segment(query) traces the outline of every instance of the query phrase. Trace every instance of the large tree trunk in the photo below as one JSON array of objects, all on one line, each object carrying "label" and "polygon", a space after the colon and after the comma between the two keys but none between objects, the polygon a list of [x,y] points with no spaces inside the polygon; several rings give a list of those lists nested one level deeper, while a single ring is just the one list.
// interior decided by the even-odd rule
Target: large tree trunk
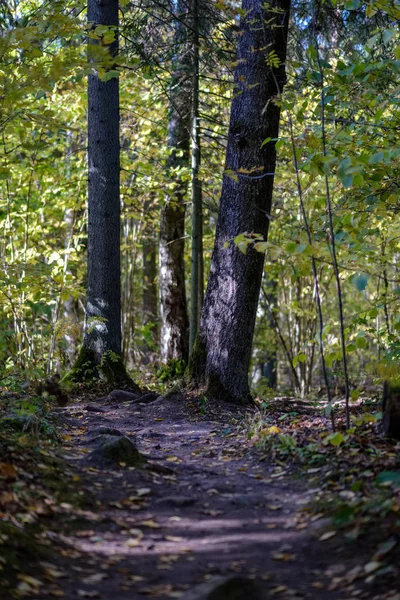
[{"label": "large tree trunk", "polygon": [[[139,388],[129,379],[121,358],[121,289],[120,246],[120,155],[119,132],[119,81],[117,77],[106,78],[114,68],[114,58],[118,51],[118,0],[88,0],[88,21],[95,33],[97,25],[109,26],[106,38],[104,34],[89,41],[89,56],[93,63],[93,70],[101,67],[106,76],[101,80],[96,71],[88,77],[88,261],[85,329],[83,345],[73,368],[62,380],[66,381],[79,381],[98,376],[100,369],[110,382],[129,385],[137,392]],[[114,39],[110,45],[109,31],[114,33]]]},{"label": "large tree trunk", "polygon": [[[120,181],[119,108],[119,80],[115,77],[107,81],[102,81],[97,74],[89,74],[88,83],[88,263],[86,309],[86,324],[84,340],[84,347],[93,352],[96,362],[100,362],[102,355],[110,350],[120,356],[121,350],[121,320],[120,247]],[[118,27],[118,0],[88,0],[88,19],[89,23]],[[110,53],[116,54],[118,50],[117,38],[109,47]]]},{"label": "large tree trunk", "polygon": [[173,72],[170,89],[170,112],[168,134],[168,146],[171,151],[167,164],[170,176],[175,184],[175,189],[168,198],[161,214],[160,235],[160,266],[161,358],[164,362],[174,359],[182,359],[186,361],[188,357],[189,331],[185,285],[184,250],[185,214],[185,197],[188,185],[176,171],[180,168],[188,166],[190,145],[191,89],[190,56],[190,47],[188,43],[188,27],[189,20],[186,5],[182,0],[178,0],[174,5],[177,18],[175,29],[173,65]]},{"label": "large tree trunk", "polygon": [[[209,395],[241,403],[250,401],[248,374],[255,320],[265,255],[250,247],[244,255],[232,240],[242,232],[262,234],[266,241],[268,231],[276,158],[275,139],[278,135],[280,114],[280,96],[285,80],[285,64],[290,0],[274,0],[266,5],[260,0],[242,0],[243,15],[241,22],[238,43],[234,98],[232,102],[226,161],[226,173],[223,183],[214,250],[199,334],[190,363],[191,379],[206,378]],[[273,56],[279,57],[280,66],[274,66]]]}]

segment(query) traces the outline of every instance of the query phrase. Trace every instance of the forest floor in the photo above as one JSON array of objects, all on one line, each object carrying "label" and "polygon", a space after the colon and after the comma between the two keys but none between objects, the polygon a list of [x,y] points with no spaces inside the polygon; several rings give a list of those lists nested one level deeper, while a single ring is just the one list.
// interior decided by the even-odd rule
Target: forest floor
[{"label": "forest floor", "polygon": [[[254,417],[254,411],[217,402],[206,402],[180,394],[155,399],[148,396],[130,401],[126,395],[111,394],[108,398],[77,398],[65,408],[54,409],[62,437],[62,463],[49,447],[33,452],[34,472],[21,459],[12,454],[15,447],[6,444],[0,457],[0,485],[9,483],[0,492],[0,517],[10,522],[14,530],[0,530],[0,564],[4,569],[4,577],[0,574],[0,599],[7,600],[24,597],[45,600],[59,596],[68,600],[91,597],[107,600],[139,600],[151,598],[192,600],[323,599],[348,600],[352,598],[400,600],[399,559],[396,533],[376,540],[369,529],[365,537],[352,535],[333,527],[326,510],[319,511],[315,503],[322,486],[320,469],[283,461],[276,452],[258,452],[248,434],[248,424]],[[145,464],[134,467],[120,461],[112,465],[99,449],[123,436],[131,440],[146,459]],[[29,514],[37,544],[32,551],[26,538],[16,541],[23,522],[29,524]],[[65,482],[61,497],[50,491],[52,480]],[[23,510],[18,504],[27,492],[31,500]],[[17,484],[17,472],[26,472],[25,483]],[[6,567],[12,558],[15,570],[10,574]]]}]

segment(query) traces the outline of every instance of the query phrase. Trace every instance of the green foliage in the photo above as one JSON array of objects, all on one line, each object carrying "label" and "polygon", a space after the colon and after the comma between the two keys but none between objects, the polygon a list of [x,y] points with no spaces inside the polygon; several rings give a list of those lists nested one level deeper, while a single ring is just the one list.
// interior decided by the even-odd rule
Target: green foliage
[{"label": "green foliage", "polygon": [[[172,48],[173,29],[160,8],[151,49],[145,40],[152,17],[139,9],[133,14],[127,2],[121,2],[121,52],[112,66],[107,47],[116,38],[114,29],[98,24],[88,36],[103,43],[90,46],[90,65],[86,53],[86,16],[81,3],[23,1],[5,8],[0,18],[3,31],[0,41],[0,113],[7,116],[0,119],[0,216],[2,269],[0,275],[0,377],[8,377],[24,368],[28,377],[39,378],[57,368],[68,370],[75,361],[82,335],[86,250],[86,75],[95,67],[102,77],[119,77],[121,94],[121,149],[122,261],[124,361],[131,366],[138,361],[143,341],[157,353],[157,345],[144,322],[140,296],[142,285],[141,239],[151,226],[157,240],[159,207],[167,201],[173,206],[177,182],[191,179],[188,164],[167,171],[167,133],[171,52],[159,55],[156,47]],[[285,92],[281,99],[283,115],[280,140],[260,139],[263,148],[275,143],[279,153],[268,242],[255,232],[240,232],[233,241],[242,253],[254,249],[265,254],[269,280],[277,282],[276,300],[271,312],[262,298],[255,336],[254,365],[269,348],[278,353],[281,388],[295,388],[303,396],[320,383],[319,335],[315,307],[315,287],[311,267],[312,256],[317,262],[325,325],[322,337],[333,392],[342,375],[336,299],[325,207],[324,179],[327,174],[334,207],[334,229],[344,300],[345,333],[351,378],[358,385],[393,371],[399,344],[399,283],[396,264],[400,231],[397,217],[400,150],[398,146],[398,105],[399,37],[395,22],[399,14],[391,2],[374,3],[347,2],[345,9],[356,18],[346,17],[346,39],[332,40],[329,19],[319,24],[323,43],[319,50],[323,79],[323,91],[316,46],[308,31],[296,31],[303,43],[290,45]],[[202,180],[205,206],[205,266],[209,266],[224,160],[225,143],[231,94],[232,27],[237,10],[224,3],[219,7],[217,22],[208,24],[201,73]],[[299,181],[311,230],[311,245],[300,212],[294,155],[298,165]],[[325,116],[326,155],[321,146],[321,92]],[[279,59],[267,51],[266,62],[277,67]],[[294,154],[290,143],[289,116],[293,122]],[[311,18],[306,6],[302,21],[306,28]],[[229,168],[224,173],[238,182],[238,173]],[[344,8],[336,5],[336,18],[342,17]],[[293,22],[295,31],[298,24],[296,11]],[[191,272],[187,260],[187,281]],[[94,375],[89,367],[85,377]]]},{"label": "green foliage", "polygon": [[166,364],[159,366],[156,372],[156,375],[159,380],[164,383],[178,381],[184,376],[186,368],[186,362],[181,359],[172,359]]}]

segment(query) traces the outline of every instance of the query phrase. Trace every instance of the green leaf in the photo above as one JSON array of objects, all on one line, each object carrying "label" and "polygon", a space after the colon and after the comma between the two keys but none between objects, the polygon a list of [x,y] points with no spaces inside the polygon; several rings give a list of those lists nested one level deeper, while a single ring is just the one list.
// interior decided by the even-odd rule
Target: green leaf
[{"label": "green leaf", "polygon": [[362,274],[356,274],[351,277],[351,282],[356,288],[360,292],[365,290],[367,286],[370,276],[364,273]]},{"label": "green leaf", "polygon": [[261,149],[262,148],[272,140],[272,138],[271,137],[267,137],[266,140],[265,138],[261,145]]},{"label": "green leaf", "polygon": [[268,247],[268,242],[258,242],[254,245],[254,249],[258,252],[262,253],[266,252],[269,246]]},{"label": "green leaf", "polygon": [[382,162],[384,158],[384,154],[383,152],[379,152],[370,156],[369,160],[369,164],[376,164]]},{"label": "green leaf", "polygon": [[11,177],[11,173],[10,169],[3,167],[4,168],[0,168],[0,180],[5,180],[10,178]]},{"label": "green leaf", "polygon": [[237,173],[234,171],[230,169],[224,171],[224,175],[225,175],[230,178],[236,183],[237,183],[239,179]]},{"label": "green leaf", "polygon": [[352,187],[353,183],[353,176],[351,175],[346,175],[344,176],[341,178],[343,185],[345,188],[348,188]]},{"label": "green leaf", "polygon": [[345,436],[340,432],[336,432],[327,436],[326,441],[332,445],[336,447],[338,447],[342,444],[345,439]]},{"label": "green leaf", "polygon": [[297,243],[292,241],[290,241],[285,245],[285,249],[287,252],[292,254],[296,252],[297,247]]},{"label": "green leaf", "polygon": [[100,77],[102,81],[106,82],[114,78],[119,78],[120,74],[120,72],[115,70],[110,70]]},{"label": "green leaf", "polygon": [[400,483],[400,472],[390,471],[384,471],[379,474],[376,478],[376,482],[380,484],[395,483]]},{"label": "green leaf", "polygon": [[344,2],[344,8],[347,10],[356,10],[359,8],[361,1],[362,0],[348,0]]},{"label": "green leaf", "polygon": [[362,349],[366,347],[367,345],[367,340],[362,336],[358,336],[355,340],[355,341],[357,348],[361,348]]}]

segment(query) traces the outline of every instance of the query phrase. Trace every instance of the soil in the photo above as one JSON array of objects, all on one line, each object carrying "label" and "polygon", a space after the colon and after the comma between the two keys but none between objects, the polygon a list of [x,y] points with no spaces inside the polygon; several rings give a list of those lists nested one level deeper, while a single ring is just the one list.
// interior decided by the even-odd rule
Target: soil
[{"label": "soil", "polygon": [[[399,600],[399,594],[377,595],[377,590],[350,576],[363,562],[368,564],[368,549],[355,549],[344,537],[318,541],[329,528],[327,521],[311,515],[303,510],[316,491],[309,488],[304,477],[288,477],[284,465],[270,464],[256,455],[246,440],[241,424],[250,410],[216,402],[201,405],[194,399],[180,395],[159,398],[122,395],[114,394],[108,399],[84,400],[56,410],[65,434],[65,455],[75,475],[76,491],[82,498],[81,509],[66,503],[59,508],[59,525],[46,533],[46,543],[51,542],[52,558],[40,564],[48,572],[48,583],[37,593],[41,600],[59,597],[69,600],[96,598],[107,600],[139,600],[151,598],[248,598],[311,599],[389,598]],[[105,440],[122,438],[127,437],[146,459],[145,465],[112,464],[98,452]],[[241,577],[257,582],[259,592],[213,596],[208,592],[220,582],[235,576],[239,590]],[[204,587],[205,582],[210,582],[210,589]]]}]

